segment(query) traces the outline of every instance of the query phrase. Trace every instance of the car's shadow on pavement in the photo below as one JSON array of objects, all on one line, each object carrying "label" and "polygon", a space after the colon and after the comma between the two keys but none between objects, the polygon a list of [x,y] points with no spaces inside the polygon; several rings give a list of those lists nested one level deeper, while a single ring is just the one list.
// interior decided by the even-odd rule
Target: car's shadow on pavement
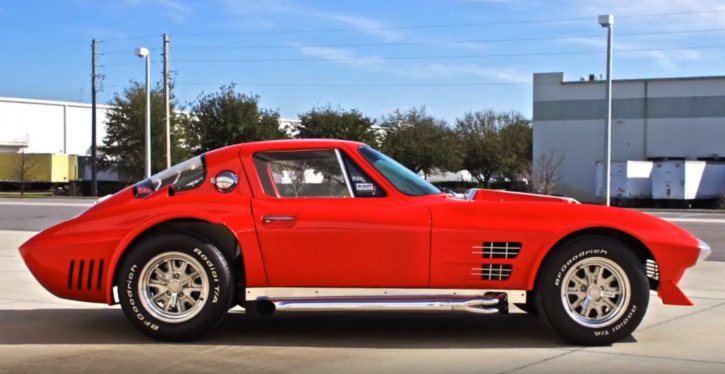
[{"label": "car's shadow on pavement", "polygon": [[[229,314],[210,335],[189,344],[202,345],[308,347],[390,348],[398,349],[461,348],[545,348],[572,347],[547,327],[541,319],[524,314],[514,313],[507,315],[482,316],[461,314],[357,313],[279,315],[270,317],[251,317],[235,312]],[[0,345],[54,344],[160,344],[143,335],[134,328],[119,309],[39,309],[35,310],[0,310]]]}]

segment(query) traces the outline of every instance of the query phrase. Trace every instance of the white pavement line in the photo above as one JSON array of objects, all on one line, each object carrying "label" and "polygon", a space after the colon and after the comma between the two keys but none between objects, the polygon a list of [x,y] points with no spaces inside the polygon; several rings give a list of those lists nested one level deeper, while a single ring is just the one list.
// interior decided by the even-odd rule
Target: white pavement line
[{"label": "white pavement line", "polygon": [[90,207],[94,205],[93,203],[49,203],[27,202],[0,202],[0,205],[17,206],[46,206],[69,207]]},{"label": "white pavement line", "polygon": [[661,219],[672,222],[682,222],[703,223],[725,223],[725,219],[716,219],[694,218],[670,218],[662,217]]},{"label": "white pavement line", "polygon": [[589,347],[581,352],[589,353],[607,355],[628,357],[641,358],[659,359],[664,360],[670,360],[690,362],[705,363],[712,364],[725,365],[725,362],[693,359],[672,357],[665,357],[648,355],[632,354],[622,353],[608,352],[594,351],[588,349],[595,349],[598,347]]},{"label": "white pavement line", "polygon": [[538,365],[542,363],[557,359],[585,349],[587,347],[582,347],[580,348],[574,349],[561,354],[557,355],[541,360],[531,363],[526,365],[502,372],[499,374],[507,374],[525,369],[534,366]]}]

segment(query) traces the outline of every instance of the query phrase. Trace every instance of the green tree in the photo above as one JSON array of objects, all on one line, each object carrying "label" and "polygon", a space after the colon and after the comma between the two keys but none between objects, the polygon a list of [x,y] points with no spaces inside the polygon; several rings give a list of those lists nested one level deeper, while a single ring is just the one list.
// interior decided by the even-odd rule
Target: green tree
[{"label": "green tree", "polygon": [[454,172],[460,170],[462,153],[460,149],[460,142],[454,130],[448,126],[445,120],[438,119],[426,113],[425,107],[411,109],[406,112],[397,110],[383,119],[381,126],[384,132],[384,136],[380,146],[382,151],[416,173],[423,172],[426,177],[434,172]]},{"label": "green tree", "polygon": [[198,154],[231,145],[240,143],[288,138],[287,134],[280,126],[280,116],[277,111],[260,108],[260,96],[240,94],[235,91],[235,83],[221,87],[218,92],[207,94],[202,94],[192,103],[186,125],[189,145],[194,154]]},{"label": "green tree", "polygon": [[533,129],[529,120],[523,117],[520,113],[514,112],[501,113],[501,121],[503,125],[498,133],[505,151],[501,168],[499,172],[505,176],[512,177],[519,175],[526,171],[531,164],[533,156]]},{"label": "green tree", "polygon": [[456,120],[456,130],[461,141],[464,154],[462,162],[463,168],[477,178],[479,182],[484,183],[486,188],[490,187],[491,176],[496,173],[508,176],[513,176],[525,170],[531,159],[531,153],[532,131],[529,122],[520,114],[516,112],[510,112],[498,113],[492,110],[465,113],[463,117]]},{"label": "green tree", "polygon": [[[125,88],[122,93],[115,93],[109,103],[110,107],[106,115],[106,134],[99,148],[99,168],[103,170],[115,169],[121,173],[129,175],[133,180],[139,180],[144,178],[146,101],[146,85],[132,80],[129,87]],[[165,107],[162,84],[158,83],[151,90],[151,140],[152,174],[166,169],[166,162]],[[170,98],[171,158],[172,166],[190,157],[190,152],[183,144],[183,129],[181,125],[181,119],[177,110],[177,104],[172,89]]]},{"label": "green tree", "polygon": [[325,138],[346,140],[363,142],[372,146],[377,146],[378,139],[374,126],[377,121],[364,115],[356,109],[347,111],[341,108],[333,109],[329,104],[324,107],[314,108],[306,112],[299,115],[300,123],[293,126],[296,133],[295,137],[302,139],[314,139]]}]

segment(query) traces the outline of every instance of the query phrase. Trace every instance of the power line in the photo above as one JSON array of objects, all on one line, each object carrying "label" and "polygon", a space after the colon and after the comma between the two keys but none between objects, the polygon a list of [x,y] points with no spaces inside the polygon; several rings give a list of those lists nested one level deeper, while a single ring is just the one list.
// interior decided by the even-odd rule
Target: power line
[{"label": "power line", "polygon": [[[262,31],[230,32],[204,33],[189,33],[171,34],[174,36],[210,36],[233,35],[285,34],[325,33],[337,32],[360,31],[393,30],[414,29],[449,28],[463,27],[490,26],[527,24],[563,23],[572,22],[593,21],[591,17],[551,20],[526,20],[514,21],[492,22],[450,24],[434,25],[400,26],[361,28],[315,29],[317,30],[296,30]],[[618,15],[619,18],[656,17],[713,13],[725,12],[725,9],[714,10],[668,13],[646,14]]]},{"label": "power line", "polygon": [[[446,86],[506,86],[531,85],[531,82],[484,82],[480,83],[332,83],[328,84],[324,83],[249,83],[237,84],[240,86],[257,86],[280,87],[414,87],[429,86],[433,87]],[[220,86],[228,84],[226,83],[183,82],[179,82],[178,85],[185,86],[195,85],[196,86]],[[541,83],[544,84],[554,84],[552,83]]]},{"label": "power line", "polygon": [[[120,50],[98,53],[98,55],[103,55],[122,54],[132,54],[134,51],[130,49],[128,50]],[[162,49],[157,47],[155,48],[149,48],[149,50],[154,51]]]},{"label": "power line", "polygon": [[111,42],[128,40],[141,39],[148,38],[157,37],[162,34],[149,34],[145,35],[136,35],[132,36],[115,38],[102,40],[98,40],[97,42],[100,43]]},{"label": "power line", "polygon": [[[100,67],[118,66],[137,65],[141,66],[141,63],[137,62],[125,62],[123,63],[112,63],[108,64],[98,65]],[[153,61],[151,62],[153,66],[157,66],[161,63],[157,61]]]},{"label": "power line", "polygon": [[[407,56],[389,57],[362,57],[358,56],[350,57],[320,58],[303,58],[281,59],[181,59],[176,61],[181,62],[208,63],[241,62],[303,62],[326,61],[348,61],[352,60],[356,61],[399,60],[413,60],[436,59],[452,59],[475,58],[502,57],[544,56],[557,55],[572,55],[595,54],[606,53],[603,51],[571,51],[569,52],[550,52],[528,53],[496,54],[456,55]],[[666,48],[632,49],[615,50],[615,52],[621,53],[644,52],[679,50],[714,49],[725,48],[725,45],[717,46],[680,47]]]},{"label": "power line", "polygon": [[[391,42],[369,43],[339,44],[305,45],[269,45],[253,46],[249,45],[245,46],[199,46],[177,47],[175,49],[190,50],[216,50],[239,49],[275,49],[298,48],[306,47],[311,48],[350,47],[379,46],[425,45],[447,44],[486,43],[529,41],[555,40],[601,38],[601,35],[581,35],[577,36],[563,36],[541,37],[517,38],[495,39],[486,39],[455,41],[429,41],[407,42]],[[628,36],[668,35],[675,34],[700,33],[713,32],[724,32],[725,28],[717,29],[694,30],[676,31],[669,31],[638,33],[626,33],[618,34],[617,37]]]}]

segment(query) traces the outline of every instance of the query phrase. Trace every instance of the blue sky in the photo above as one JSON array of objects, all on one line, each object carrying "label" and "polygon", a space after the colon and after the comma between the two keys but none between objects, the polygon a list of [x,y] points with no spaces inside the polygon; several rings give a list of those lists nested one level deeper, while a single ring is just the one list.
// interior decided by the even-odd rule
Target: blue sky
[{"label": "blue sky", "polygon": [[[144,63],[132,54],[135,47],[153,48],[153,79],[161,79],[161,33],[171,34],[171,62],[178,100],[185,103],[228,82],[236,82],[239,92],[259,94],[264,107],[278,109],[284,117],[292,117],[314,106],[327,104],[358,109],[376,118],[395,109],[425,105],[432,114],[451,120],[467,111],[484,109],[515,110],[531,115],[532,74],[536,72],[564,72],[569,80],[591,73],[604,74],[605,31],[597,23],[598,14],[615,13],[615,45],[614,78],[710,75],[724,74],[721,59],[725,50],[725,12],[643,17],[623,17],[629,15],[680,13],[725,10],[725,0],[287,0],[0,0],[0,47],[0,96],[90,102],[91,39],[99,39],[99,72],[105,76],[99,101],[103,103],[132,79],[144,80]],[[664,48],[714,47],[718,48],[668,50]],[[585,36],[589,38],[547,39],[564,36]],[[560,53],[595,52],[556,55]]]}]

